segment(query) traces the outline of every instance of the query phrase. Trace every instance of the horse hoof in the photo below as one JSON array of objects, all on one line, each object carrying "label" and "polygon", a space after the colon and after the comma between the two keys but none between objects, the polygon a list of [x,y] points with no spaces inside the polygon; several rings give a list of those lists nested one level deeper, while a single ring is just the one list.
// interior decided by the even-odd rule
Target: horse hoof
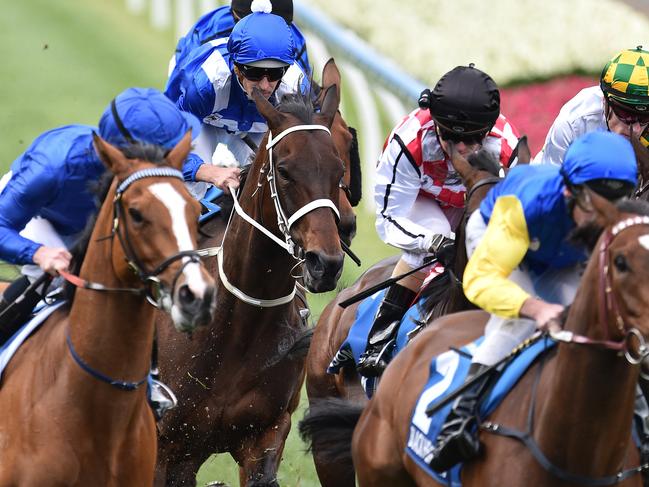
[{"label": "horse hoof", "polygon": [[219,481],[215,481],[205,484],[205,487],[229,487],[226,483]]}]

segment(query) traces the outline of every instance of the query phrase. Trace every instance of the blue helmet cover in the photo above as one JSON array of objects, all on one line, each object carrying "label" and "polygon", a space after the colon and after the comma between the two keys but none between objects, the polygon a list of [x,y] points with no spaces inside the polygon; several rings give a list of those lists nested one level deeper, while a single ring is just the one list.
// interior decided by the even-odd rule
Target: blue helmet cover
[{"label": "blue helmet cover", "polygon": [[246,65],[262,60],[273,59],[289,65],[293,64],[295,57],[295,46],[290,27],[282,17],[270,13],[254,12],[236,23],[228,40],[227,49],[235,63]]},{"label": "blue helmet cover", "polygon": [[[181,140],[188,130],[192,129],[192,138],[196,138],[199,134],[201,129],[201,123],[194,115],[179,110],[172,101],[156,89],[150,88],[128,88],[115,98],[115,109],[125,129],[135,141],[161,146],[167,149],[171,149]],[[110,143],[119,147],[124,147],[130,143],[121,129],[112,112],[110,103],[102,114],[99,123],[99,132],[102,138]]]},{"label": "blue helmet cover", "polygon": [[573,185],[580,185],[592,180],[601,179],[615,179],[637,186],[637,167],[636,158],[631,143],[623,136],[611,132],[598,131],[588,133],[576,139],[568,148],[560,173]]}]

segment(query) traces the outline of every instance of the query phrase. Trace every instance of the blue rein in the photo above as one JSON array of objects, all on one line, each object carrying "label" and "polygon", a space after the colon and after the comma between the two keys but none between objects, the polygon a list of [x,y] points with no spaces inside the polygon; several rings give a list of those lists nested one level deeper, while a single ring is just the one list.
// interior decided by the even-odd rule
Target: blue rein
[{"label": "blue rein", "polygon": [[147,381],[148,375],[142,380],[135,382],[129,382],[116,380],[111,378],[92,368],[82,360],[73,347],[70,335],[69,328],[66,332],[66,341],[71,355],[77,364],[86,372],[93,377],[112,386],[125,391],[134,391],[146,381]]}]

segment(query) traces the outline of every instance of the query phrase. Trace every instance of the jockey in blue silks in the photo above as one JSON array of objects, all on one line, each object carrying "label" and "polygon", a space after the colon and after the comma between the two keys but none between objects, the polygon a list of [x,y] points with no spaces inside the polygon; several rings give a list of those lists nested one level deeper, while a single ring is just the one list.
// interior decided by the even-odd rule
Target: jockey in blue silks
[{"label": "jockey in blue silks", "polygon": [[190,191],[198,200],[203,197],[210,184],[222,189],[238,186],[239,166],[246,165],[254,155],[254,147],[258,146],[268,127],[251,97],[253,88],[258,88],[273,105],[278,105],[283,94],[307,91],[309,80],[295,62],[295,47],[290,28],[282,17],[270,13],[271,5],[269,0],[254,0],[251,7],[254,12],[236,23],[229,38],[215,40],[193,50],[176,66],[168,81],[165,93],[182,110],[192,113],[203,122],[201,132],[183,170]]},{"label": "jockey in blue silks", "polygon": [[[0,259],[23,266],[21,271],[23,275],[7,287],[0,301],[0,314],[38,278],[45,272],[55,275],[61,270],[67,270],[72,257],[69,250],[83,231],[88,221],[98,210],[98,201],[91,188],[106,170],[93,147],[92,133],[97,132],[105,140],[123,150],[134,144],[152,144],[171,150],[190,129],[194,137],[200,133],[200,123],[192,114],[182,112],[157,89],[129,88],[118,95],[103,112],[98,127],[82,125],[68,125],[50,130],[37,137],[23,154],[13,162],[8,173],[0,179]],[[15,304],[10,317],[5,314],[0,320],[0,343],[8,338],[24,323],[41,296],[37,291],[24,296],[20,302]]]},{"label": "jockey in blue silks", "polygon": [[476,431],[478,406],[483,393],[488,390],[498,373],[491,367],[507,356],[511,350],[533,334],[537,328],[557,331],[559,317],[574,300],[587,254],[567,241],[574,228],[587,226],[593,222],[594,213],[589,201],[597,195],[612,201],[631,195],[637,183],[637,162],[629,140],[612,132],[595,131],[577,138],[568,148],[562,166],[546,165],[520,166],[513,168],[504,180],[490,190],[480,207],[470,216],[466,228],[466,246],[469,259],[463,278],[463,288],[468,300],[492,314],[485,328],[485,339],[474,353],[467,381],[483,373],[455,402],[439,435],[429,464],[436,471],[443,473],[461,461],[471,459],[479,453],[480,447]]},{"label": "jockey in blue silks", "polygon": [[[232,0],[231,5],[225,5],[203,15],[189,30],[185,36],[179,39],[174,55],[170,62],[169,73],[170,75],[179,59],[183,59],[190,51],[211,41],[229,37],[236,22],[240,20],[251,13],[251,6],[252,0]],[[293,0],[272,0],[272,14],[282,16],[291,29],[296,51],[296,61],[304,73],[310,75],[312,71],[307,54],[305,37],[293,22]]]}]

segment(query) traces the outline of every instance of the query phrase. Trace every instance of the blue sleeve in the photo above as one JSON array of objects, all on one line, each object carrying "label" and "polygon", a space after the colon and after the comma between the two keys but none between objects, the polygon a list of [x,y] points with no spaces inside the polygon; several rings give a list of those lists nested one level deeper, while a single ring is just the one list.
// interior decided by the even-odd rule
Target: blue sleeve
[{"label": "blue sleeve", "polygon": [[301,32],[294,23],[290,25],[292,27],[291,31],[295,43],[296,51],[296,62],[300,67],[305,74],[309,77],[313,74],[308,58],[307,50],[306,45],[306,40]]},{"label": "blue sleeve", "polygon": [[37,153],[30,156],[24,155],[22,163],[10,180],[4,190],[0,195],[0,259],[16,264],[32,264],[34,254],[41,245],[20,236],[19,233],[32,218],[37,215],[40,209],[44,207],[57,196],[59,187],[57,171],[47,165],[47,159],[41,160]]},{"label": "blue sleeve", "polygon": [[182,169],[183,175],[185,181],[192,182],[196,181],[196,173],[200,167],[204,162],[198,155],[194,153],[190,153],[184,163]]},{"label": "blue sleeve", "polygon": [[201,121],[206,117],[211,114],[214,106],[215,98],[215,94],[213,86],[202,70],[197,72],[195,76],[185,77],[182,81],[180,87],[180,95],[177,101],[177,105],[179,109],[192,113]]}]

